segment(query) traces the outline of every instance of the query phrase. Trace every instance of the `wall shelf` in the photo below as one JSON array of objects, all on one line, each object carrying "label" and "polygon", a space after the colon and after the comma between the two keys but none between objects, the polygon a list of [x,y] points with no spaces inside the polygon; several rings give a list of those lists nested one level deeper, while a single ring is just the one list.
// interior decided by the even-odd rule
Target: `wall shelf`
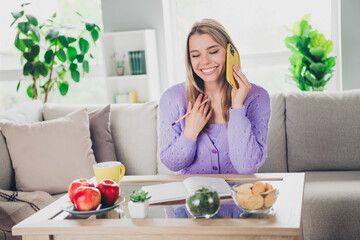
[{"label": "wall shelf", "polygon": [[[156,34],[155,30],[149,29],[144,30],[102,33],[103,58],[104,58],[107,92],[107,98],[109,103],[114,103],[115,95],[118,94],[124,94],[136,90],[139,102],[145,102],[159,99],[160,95],[159,71],[156,42]],[[129,60],[129,51],[145,51],[145,70],[146,74],[136,75],[131,75]],[[117,76],[113,60],[113,56],[115,53],[119,56],[125,56],[125,75]]]}]

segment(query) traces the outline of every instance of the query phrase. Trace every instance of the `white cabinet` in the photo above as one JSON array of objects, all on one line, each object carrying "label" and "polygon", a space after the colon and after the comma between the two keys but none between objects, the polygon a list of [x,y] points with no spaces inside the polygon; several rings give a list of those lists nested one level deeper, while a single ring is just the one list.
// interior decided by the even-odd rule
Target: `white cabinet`
[{"label": "white cabinet", "polygon": [[[125,94],[134,91],[138,92],[137,93],[138,102],[145,102],[159,99],[160,93],[158,57],[156,43],[156,31],[151,29],[146,29],[146,30],[115,32],[102,33],[103,56],[105,68],[108,103],[114,103],[115,96],[119,94]],[[131,72],[129,60],[129,52],[133,51],[144,51],[145,62],[145,74],[135,75],[131,75]],[[125,66],[124,75],[118,76],[113,58],[114,54],[121,58],[124,56]]]}]

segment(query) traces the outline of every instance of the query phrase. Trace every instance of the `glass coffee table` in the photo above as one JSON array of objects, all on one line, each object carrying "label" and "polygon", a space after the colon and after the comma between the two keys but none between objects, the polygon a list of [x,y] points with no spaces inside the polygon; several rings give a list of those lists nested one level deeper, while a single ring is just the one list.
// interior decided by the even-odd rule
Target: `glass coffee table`
[{"label": "glass coffee table", "polygon": [[131,219],[127,209],[127,202],[132,191],[140,189],[142,186],[168,182],[181,181],[192,175],[148,175],[126,176],[120,182],[121,195],[126,200],[115,208],[108,211],[92,215],[74,215],[62,210],[69,197],[65,195],[56,201],[13,227],[13,235],[22,235],[24,239],[50,240],[65,239],[81,240],[134,239],[231,239],[302,239],[302,227],[301,220],[304,185],[304,173],[266,173],[262,174],[238,175],[233,174],[219,175],[197,175],[195,176],[222,177],[231,185],[251,181],[268,181],[279,188],[280,193],[274,207],[275,213],[270,216],[259,217],[244,214],[230,198],[222,199],[219,212],[210,219],[194,219],[186,209],[184,201],[173,202],[164,204],[150,205],[148,217],[144,219]]}]

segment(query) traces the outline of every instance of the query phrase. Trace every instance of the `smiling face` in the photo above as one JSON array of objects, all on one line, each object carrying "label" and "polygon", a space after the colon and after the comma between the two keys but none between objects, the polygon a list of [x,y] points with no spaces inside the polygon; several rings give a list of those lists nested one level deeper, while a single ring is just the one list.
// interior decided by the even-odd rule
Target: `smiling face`
[{"label": "smiling face", "polygon": [[192,67],[194,71],[205,83],[211,82],[222,81],[219,77],[220,74],[225,71],[225,64],[226,52],[225,48],[218,43],[208,34],[195,34],[190,37],[189,42],[189,53]]}]

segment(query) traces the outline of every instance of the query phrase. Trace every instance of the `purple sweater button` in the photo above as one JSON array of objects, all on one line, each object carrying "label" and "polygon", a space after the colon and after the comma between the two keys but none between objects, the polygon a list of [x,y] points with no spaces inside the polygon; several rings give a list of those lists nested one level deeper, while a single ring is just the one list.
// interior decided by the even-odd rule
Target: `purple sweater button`
[{"label": "purple sweater button", "polygon": [[213,170],[216,170],[214,171],[218,170],[217,166],[213,166]]},{"label": "purple sweater button", "polygon": [[214,149],[213,148],[212,153],[216,154],[218,152]]}]

